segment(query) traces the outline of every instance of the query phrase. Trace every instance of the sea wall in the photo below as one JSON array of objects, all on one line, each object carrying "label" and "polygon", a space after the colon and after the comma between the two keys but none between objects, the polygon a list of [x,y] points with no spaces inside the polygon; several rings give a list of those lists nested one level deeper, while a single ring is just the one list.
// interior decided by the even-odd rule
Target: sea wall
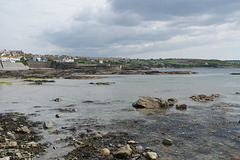
[{"label": "sea wall", "polygon": [[0,66],[0,70],[29,70],[29,67],[24,65],[25,64],[19,63],[5,62],[1,62]]}]

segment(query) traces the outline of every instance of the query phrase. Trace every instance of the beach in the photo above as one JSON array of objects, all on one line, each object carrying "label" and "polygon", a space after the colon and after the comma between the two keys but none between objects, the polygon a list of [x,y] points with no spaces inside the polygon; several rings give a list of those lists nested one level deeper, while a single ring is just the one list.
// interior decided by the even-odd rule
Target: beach
[{"label": "beach", "polygon": [[[149,152],[153,152],[157,154],[158,159],[240,159],[239,150],[240,142],[239,138],[240,132],[239,116],[240,106],[239,100],[240,96],[235,92],[240,92],[239,75],[231,75],[231,73],[238,73],[240,69],[212,69],[198,68],[200,69],[188,69],[199,74],[160,74],[156,75],[140,74],[101,74],[95,75],[87,74],[74,74],[79,76],[94,76],[91,78],[73,79],[65,79],[61,77],[42,77],[34,78],[49,80],[39,85],[24,81],[26,77],[18,79],[11,77],[11,79],[1,79],[0,82],[10,82],[0,84],[0,109],[1,113],[14,113],[23,114],[30,119],[28,121],[38,122],[36,126],[28,127],[44,138],[33,141],[41,146],[40,151],[30,155],[34,159],[107,159],[101,152],[105,148],[109,149],[110,153],[107,158],[112,159],[122,159],[116,155],[119,149],[128,145],[132,150],[131,154],[123,159],[149,159]],[[164,108],[150,109],[139,109],[132,106],[141,96],[157,97],[166,100],[170,98],[175,98],[179,101],[172,106]],[[13,155],[17,156],[20,151],[21,156],[25,156],[19,146],[7,148],[8,141],[1,140],[1,151],[11,150]],[[214,94],[219,94],[220,96],[210,101],[194,101],[189,97],[201,94],[209,95]],[[176,104],[187,104],[187,109],[182,110],[176,109]],[[180,69],[160,69],[159,72],[176,71],[184,71]],[[44,127],[44,122],[51,122],[53,126],[49,128]],[[172,145],[167,145],[163,143],[164,139],[171,140]],[[5,138],[15,141],[10,136]],[[8,157],[7,153],[1,157]],[[15,153],[12,149],[18,149]],[[55,82],[47,82],[53,80]]]}]

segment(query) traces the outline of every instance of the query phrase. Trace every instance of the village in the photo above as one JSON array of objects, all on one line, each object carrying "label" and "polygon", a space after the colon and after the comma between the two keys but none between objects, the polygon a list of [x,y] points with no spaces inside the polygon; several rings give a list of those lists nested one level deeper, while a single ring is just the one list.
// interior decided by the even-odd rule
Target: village
[{"label": "village", "polygon": [[[98,65],[105,66],[105,65],[109,67],[111,65],[107,64],[103,64],[106,62],[111,62],[115,64],[120,64],[121,62],[120,63],[121,58],[116,58],[94,57],[83,57],[79,56],[59,55],[44,55],[28,53],[25,53],[21,50],[11,50],[3,49],[5,50],[0,50],[0,70],[22,70],[48,68],[54,68],[57,66],[61,66],[61,67],[57,69],[64,69],[69,68],[73,68],[86,67],[84,66],[91,67],[95,67]],[[62,65],[56,65],[56,63],[60,64]]]}]

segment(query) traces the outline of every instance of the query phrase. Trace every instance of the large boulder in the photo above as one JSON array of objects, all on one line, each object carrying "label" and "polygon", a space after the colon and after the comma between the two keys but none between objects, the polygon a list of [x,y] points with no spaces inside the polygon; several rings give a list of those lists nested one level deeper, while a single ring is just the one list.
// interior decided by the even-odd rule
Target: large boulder
[{"label": "large boulder", "polygon": [[133,107],[138,108],[156,109],[159,108],[165,108],[169,107],[169,105],[168,101],[165,100],[161,98],[151,97],[144,96],[142,97],[136,102],[132,104]]}]

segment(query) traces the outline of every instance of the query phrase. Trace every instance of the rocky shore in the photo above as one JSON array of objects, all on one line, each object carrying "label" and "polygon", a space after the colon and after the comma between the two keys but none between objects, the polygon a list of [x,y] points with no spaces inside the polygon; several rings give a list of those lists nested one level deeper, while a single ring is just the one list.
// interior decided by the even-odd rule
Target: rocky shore
[{"label": "rocky shore", "polygon": [[[30,70],[10,71],[0,71],[0,78],[18,78],[22,79],[31,78],[55,78],[74,79],[96,79],[107,78],[104,76],[96,76],[99,75],[113,75],[111,74],[126,75],[136,74],[145,75],[154,75],[173,74],[197,74],[196,72],[188,71],[175,71],[169,72],[149,71],[129,71],[125,70],[121,71],[101,70],[92,70],[74,69],[70,70],[68,69],[64,70],[52,69],[44,69],[40,70]],[[96,75],[94,76],[85,76],[87,75]]]},{"label": "rocky shore", "polygon": [[43,136],[38,133],[40,133],[38,129],[38,128],[41,124],[41,122],[34,122],[29,120],[28,116],[20,113],[1,113],[0,116],[1,121],[0,122],[0,159],[4,158],[7,159],[27,159],[39,157],[45,152],[47,151],[47,149],[50,145],[49,143],[45,143],[43,144],[38,142],[43,139]]}]

